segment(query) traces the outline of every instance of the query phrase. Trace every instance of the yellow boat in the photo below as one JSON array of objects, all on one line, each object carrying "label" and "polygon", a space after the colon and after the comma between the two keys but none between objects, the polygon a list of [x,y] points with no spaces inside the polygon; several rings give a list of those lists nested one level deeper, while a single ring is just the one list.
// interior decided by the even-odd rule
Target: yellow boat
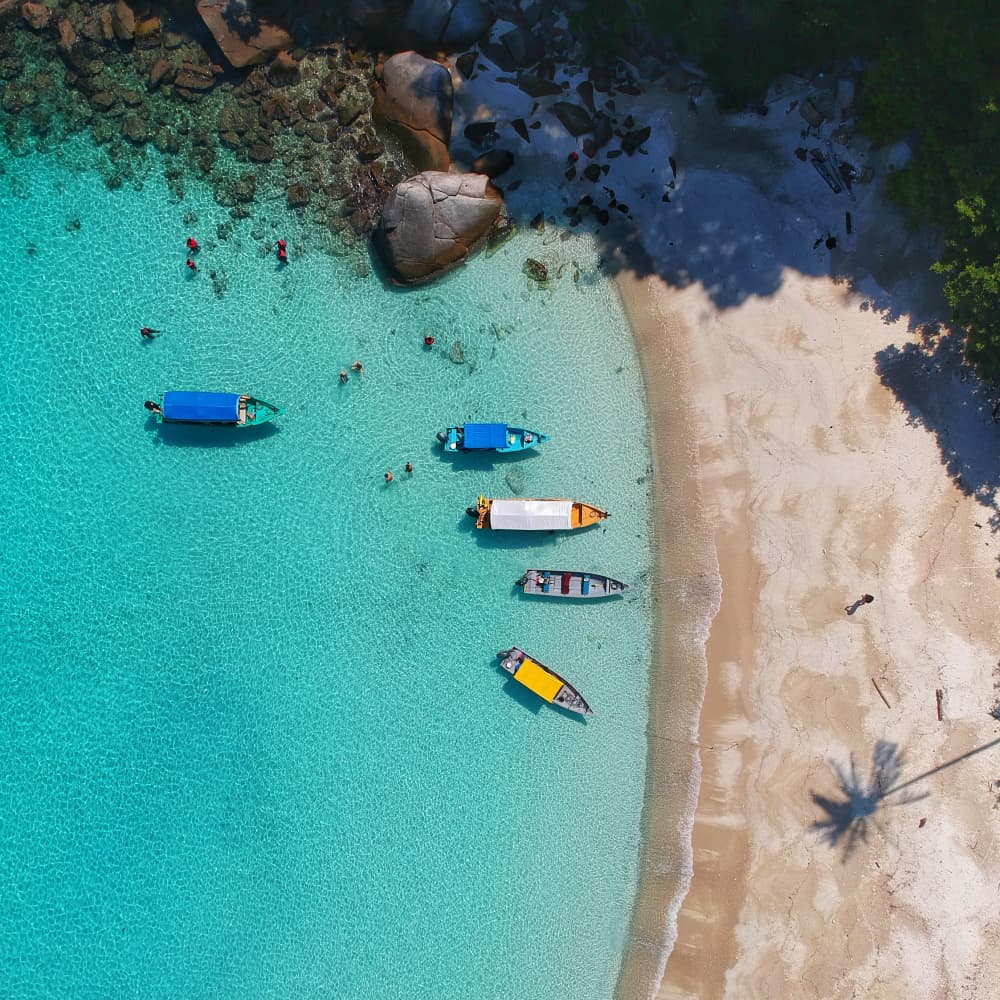
[{"label": "yellow boat", "polygon": [[476,518],[478,529],[487,528],[497,530],[570,530],[589,527],[609,517],[608,512],[592,504],[568,499],[493,499],[480,495],[476,507],[467,508],[468,516]]},{"label": "yellow boat", "polygon": [[550,669],[517,647],[497,653],[501,661],[501,667],[523,685],[546,701],[573,712],[586,716],[594,715],[588,704],[582,696],[570,683]]}]

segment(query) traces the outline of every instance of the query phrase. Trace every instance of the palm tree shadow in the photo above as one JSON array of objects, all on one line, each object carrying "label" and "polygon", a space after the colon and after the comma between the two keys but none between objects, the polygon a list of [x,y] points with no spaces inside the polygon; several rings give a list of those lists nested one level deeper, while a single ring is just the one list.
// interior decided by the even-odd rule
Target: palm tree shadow
[{"label": "palm tree shadow", "polygon": [[[875,817],[885,798],[895,789],[902,769],[903,759],[896,743],[880,740],[874,746],[871,768],[867,780],[863,780],[853,753],[847,768],[831,762],[830,767],[836,779],[841,798],[831,798],[811,792],[812,802],[824,811],[824,816],[813,823],[813,827],[831,847],[843,846],[842,861],[846,862],[856,849],[867,841],[872,827],[878,828]],[[900,805],[909,804],[927,797],[929,793],[907,795],[888,804]]]}]

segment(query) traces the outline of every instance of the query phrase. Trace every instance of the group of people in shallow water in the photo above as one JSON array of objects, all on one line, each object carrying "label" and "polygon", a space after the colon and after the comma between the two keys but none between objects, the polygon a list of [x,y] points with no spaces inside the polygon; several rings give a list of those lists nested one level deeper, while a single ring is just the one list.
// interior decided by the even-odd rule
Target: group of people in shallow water
[{"label": "group of people in shallow water", "polygon": [[[359,377],[364,378],[364,366],[360,360],[355,360],[350,366],[351,370],[358,373]],[[339,372],[339,379],[342,384],[348,383],[349,377],[348,372],[346,369]]]},{"label": "group of people in shallow water", "polygon": [[[188,252],[186,267],[193,272],[198,272],[198,267],[194,257],[199,253],[201,248],[196,238],[188,237],[185,244]],[[277,257],[280,263],[287,265],[289,261],[287,249],[287,242],[284,238],[277,240]],[[140,330],[141,337],[145,340],[151,340],[162,331],[144,325]],[[341,372],[342,381],[346,381],[345,373]],[[360,362],[354,363],[359,366],[356,370],[361,371]]]},{"label": "group of people in shallow water", "polygon": [[[201,248],[197,240],[193,236],[186,239],[186,245],[188,252],[188,256],[186,260],[186,267],[194,273],[199,269],[193,257],[199,252]],[[277,256],[279,263],[287,265],[289,262],[287,247],[287,241],[282,238],[277,241]]]},{"label": "group of people in shallow water", "polygon": [[[384,477],[386,484],[392,483],[395,477],[390,469],[386,471]],[[413,463],[408,461],[405,465],[405,470],[408,475],[412,475],[414,470]]]}]

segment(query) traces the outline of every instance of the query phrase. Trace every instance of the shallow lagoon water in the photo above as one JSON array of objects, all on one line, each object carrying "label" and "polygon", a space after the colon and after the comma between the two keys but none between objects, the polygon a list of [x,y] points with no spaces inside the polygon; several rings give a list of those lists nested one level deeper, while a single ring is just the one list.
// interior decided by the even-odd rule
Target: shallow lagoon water
[{"label": "shallow lagoon water", "polygon": [[[218,239],[230,215],[197,186],[176,202],[153,168],[143,188],[108,191],[92,169],[93,150],[79,143],[54,156],[4,160],[2,233],[0,487],[7,536],[0,555],[0,767],[0,966],[6,996],[327,996],[341,998],[606,998],[616,981],[637,879],[650,650],[650,463],[640,371],[622,313],[587,238],[528,232],[436,284],[407,292],[387,288],[368,269],[365,253],[341,251],[272,201]],[[612,510],[607,525],[579,535],[509,536],[478,532],[463,510],[479,495],[576,496]],[[247,431],[159,427],[141,406],[164,389],[246,390],[287,408],[275,424]],[[473,419],[520,421],[553,435],[546,447],[521,459],[442,456],[433,433],[449,423]],[[516,642],[574,681],[598,713],[586,723],[540,704],[499,671],[495,652]],[[528,565],[601,571],[636,584],[624,600],[587,604],[522,598],[512,584]],[[550,289],[536,288],[520,272],[527,255],[563,272]],[[292,263],[283,269],[252,232],[289,241]],[[202,243],[197,275],[184,268],[186,236]],[[366,372],[341,386],[337,373],[358,358]],[[153,343],[139,339],[143,324],[164,331]]]}]

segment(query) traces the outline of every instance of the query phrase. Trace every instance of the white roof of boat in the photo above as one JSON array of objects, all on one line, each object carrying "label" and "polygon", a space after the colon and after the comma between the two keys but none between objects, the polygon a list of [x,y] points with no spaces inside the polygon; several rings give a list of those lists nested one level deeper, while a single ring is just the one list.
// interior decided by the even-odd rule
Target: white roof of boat
[{"label": "white roof of boat", "polygon": [[571,523],[573,501],[569,500],[512,499],[504,500],[494,499],[490,509],[490,525],[493,529],[522,530],[546,530],[571,528]]}]

